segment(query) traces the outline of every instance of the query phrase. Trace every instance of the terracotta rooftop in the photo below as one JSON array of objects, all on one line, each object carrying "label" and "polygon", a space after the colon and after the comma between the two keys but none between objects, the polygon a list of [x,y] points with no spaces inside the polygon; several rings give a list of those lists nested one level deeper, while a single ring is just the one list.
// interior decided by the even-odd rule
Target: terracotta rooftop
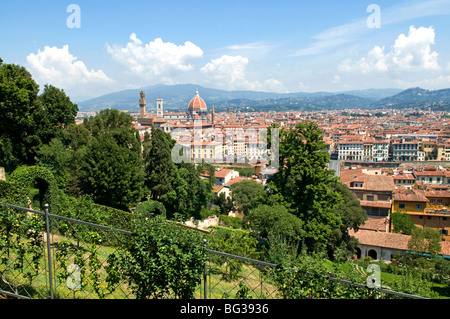
[{"label": "terracotta rooftop", "polygon": [[360,202],[361,206],[368,207],[372,207],[387,208],[391,208],[391,204],[392,205],[390,201],[365,201],[361,200]]},{"label": "terracotta rooftop", "polygon": [[[350,169],[341,171],[340,176],[341,181],[345,184],[352,189],[372,190],[379,191],[392,191],[395,187],[392,176],[387,175],[383,175],[367,174],[362,172],[362,169]],[[352,181],[360,181],[364,182],[363,188],[353,188],[349,186]]]},{"label": "terracotta rooftop", "polygon": [[411,236],[394,233],[384,232],[380,232],[369,230],[360,229],[357,233],[352,230],[349,231],[349,235],[357,238],[360,244],[373,246],[389,248],[403,250],[408,250],[407,244]]},{"label": "terracotta rooftop", "polygon": [[425,191],[400,188],[398,189],[394,189],[393,193],[393,197],[394,201],[398,201],[417,202],[427,202],[429,201],[425,195],[424,196],[424,192]]},{"label": "terracotta rooftop", "polygon": [[215,173],[215,177],[218,178],[224,178],[234,170],[231,169],[223,169],[219,170],[216,170]]},{"label": "terracotta rooftop", "polygon": [[362,230],[382,231],[386,231],[387,218],[382,218],[378,219],[370,219],[365,221],[364,224],[360,225],[359,229]]},{"label": "terracotta rooftop", "polygon": [[[357,238],[360,244],[365,245],[381,247],[402,250],[408,250],[408,242],[411,236],[393,233],[376,231],[370,230],[360,229],[357,233],[352,230],[349,231],[349,235]],[[441,247],[440,255],[450,256],[450,242],[446,241],[440,241]]]}]

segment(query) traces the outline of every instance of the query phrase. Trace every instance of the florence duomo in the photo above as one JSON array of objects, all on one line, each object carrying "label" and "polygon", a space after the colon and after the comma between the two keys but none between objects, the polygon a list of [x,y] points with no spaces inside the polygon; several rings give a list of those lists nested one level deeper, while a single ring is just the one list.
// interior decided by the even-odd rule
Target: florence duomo
[{"label": "florence duomo", "polygon": [[146,105],[147,105],[144,91],[140,92],[139,104],[140,110],[138,121],[141,125],[154,125],[158,127],[163,124],[169,121],[189,122],[200,121],[203,123],[209,123],[214,124],[214,118],[215,114],[213,105],[212,107],[210,117],[208,114],[208,108],[204,100],[200,96],[198,90],[196,90],[195,95],[189,102],[186,112],[164,112],[163,105],[163,98],[156,98],[156,116],[147,114],[146,109]]}]

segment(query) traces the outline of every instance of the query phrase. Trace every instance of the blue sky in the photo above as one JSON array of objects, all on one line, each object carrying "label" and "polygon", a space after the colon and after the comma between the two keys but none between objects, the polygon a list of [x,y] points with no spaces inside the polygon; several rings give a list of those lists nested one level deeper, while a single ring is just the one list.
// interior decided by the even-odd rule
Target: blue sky
[{"label": "blue sky", "polygon": [[[0,57],[7,63],[24,65],[42,87],[46,82],[64,89],[75,102],[118,90],[158,84],[192,83],[221,89],[290,92],[340,91],[373,88],[407,88],[417,86],[429,89],[450,88],[450,0],[410,1],[349,1],[289,1],[285,0],[233,1],[196,0],[186,1],[71,1],[11,1],[2,3],[0,14]],[[379,27],[371,27],[367,20],[379,12]],[[71,3],[79,7],[79,15],[75,16],[76,11],[66,10]],[[73,22],[79,21],[79,28],[69,28],[68,19]],[[367,10],[370,4],[376,5],[377,10]]]}]

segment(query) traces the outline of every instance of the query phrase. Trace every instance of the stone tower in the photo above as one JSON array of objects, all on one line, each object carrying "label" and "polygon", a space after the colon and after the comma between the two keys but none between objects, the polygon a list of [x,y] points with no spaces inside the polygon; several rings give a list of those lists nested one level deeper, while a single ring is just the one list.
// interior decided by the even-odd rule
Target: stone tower
[{"label": "stone tower", "polygon": [[212,105],[211,114],[211,121],[214,126],[215,123],[215,114],[214,105]]},{"label": "stone tower", "polygon": [[157,118],[162,118],[164,117],[163,106],[163,99],[159,98],[156,101],[157,114]]},{"label": "stone tower", "polygon": [[143,91],[141,91],[140,94],[139,104],[140,108],[140,116],[141,118],[145,118],[146,116],[146,103],[145,92]]}]

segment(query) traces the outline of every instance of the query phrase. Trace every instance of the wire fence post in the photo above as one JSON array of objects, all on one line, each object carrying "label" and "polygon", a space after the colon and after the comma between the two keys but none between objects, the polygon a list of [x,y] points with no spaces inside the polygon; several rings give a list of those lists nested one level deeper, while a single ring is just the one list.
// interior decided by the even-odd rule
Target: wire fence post
[{"label": "wire fence post", "polygon": [[52,299],[54,299],[53,291],[52,272],[51,252],[50,233],[49,213],[48,204],[45,204],[45,212],[47,239],[47,247],[48,267],[48,277],[49,281],[50,297]]},{"label": "wire fence post", "polygon": [[[207,299],[207,260],[205,257],[204,268],[203,278],[204,290],[204,299]],[[204,253],[206,257],[206,246],[207,240],[205,239],[203,239],[204,245]]]}]

